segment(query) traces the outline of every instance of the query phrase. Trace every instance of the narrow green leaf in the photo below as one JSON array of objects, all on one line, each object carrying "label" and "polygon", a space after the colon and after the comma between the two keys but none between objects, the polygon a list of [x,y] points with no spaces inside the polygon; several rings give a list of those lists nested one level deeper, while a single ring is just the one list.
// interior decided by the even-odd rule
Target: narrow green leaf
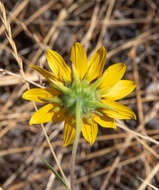
[{"label": "narrow green leaf", "polygon": [[70,189],[67,185],[64,180],[54,169],[46,160],[41,157],[41,159],[47,167],[51,170],[61,183],[65,186],[67,190],[71,190]]}]

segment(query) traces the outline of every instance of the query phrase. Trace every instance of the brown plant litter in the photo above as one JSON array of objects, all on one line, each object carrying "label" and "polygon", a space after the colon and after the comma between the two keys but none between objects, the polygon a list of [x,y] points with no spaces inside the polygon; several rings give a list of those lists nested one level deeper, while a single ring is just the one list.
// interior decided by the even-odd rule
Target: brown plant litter
[{"label": "brown plant litter", "polygon": [[88,52],[89,57],[102,45],[108,50],[108,57],[106,68],[113,63],[122,62],[126,64],[128,70],[126,78],[133,80],[138,84],[135,92],[120,102],[132,108],[138,116],[137,121],[117,121],[119,128],[115,131],[111,129],[101,129],[96,142],[92,147],[81,138],[78,151],[78,156],[76,168],[76,188],[84,190],[148,190],[159,189],[159,100],[159,16],[159,2],[156,0],[128,0],[94,0],[90,1],[78,0],[63,0],[59,1],[55,0],[17,0],[8,1],[4,0],[0,2],[0,58],[0,190],[60,190],[64,189],[58,181],[46,167],[40,159],[41,155],[68,181],[70,176],[69,171],[72,146],[63,147],[63,122],[55,125],[48,123],[44,126],[28,126],[28,120],[32,114],[39,106],[26,101],[22,100],[21,95],[27,88],[34,87],[38,87],[43,88],[47,85],[46,81],[35,72],[29,68],[29,64],[39,65],[46,68],[45,52],[48,48],[53,49],[61,54],[70,62],[69,53],[72,46],[75,41],[80,41]]}]

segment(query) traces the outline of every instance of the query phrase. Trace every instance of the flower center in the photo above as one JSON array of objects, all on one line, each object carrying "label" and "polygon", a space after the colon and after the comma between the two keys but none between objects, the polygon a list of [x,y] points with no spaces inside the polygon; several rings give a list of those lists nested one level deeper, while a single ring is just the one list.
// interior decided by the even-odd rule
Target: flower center
[{"label": "flower center", "polygon": [[73,114],[75,114],[76,103],[79,101],[81,102],[81,115],[84,116],[84,115],[94,111],[96,110],[96,106],[91,102],[99,102],[99,99],[96,92],[96,88],[92,88],[92,86],[87,82],[89,81],[82,80],[84,81],[79,81],[79,83],[77,84],[73,83],[65,85],[70,89],[70,92],[66,94],[62,94],[60,98],[62,100],[62,104],[67,110]]}]

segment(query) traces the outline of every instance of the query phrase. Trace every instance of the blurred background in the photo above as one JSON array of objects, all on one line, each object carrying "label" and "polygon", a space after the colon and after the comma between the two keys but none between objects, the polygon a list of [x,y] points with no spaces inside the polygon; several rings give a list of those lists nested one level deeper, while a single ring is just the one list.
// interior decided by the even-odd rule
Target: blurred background
[{"label": "blurred background", "polygon": [[[118,122],[119,126],[117,130],[108,129],[100,127],[97,139],[94,145],[91,146],[81,138],[78,150],[76,173],[77,178],[76,185],[76,190],[148,190],[159,189],[159,117],[158,113],[159,107],[159,0],[112,0],[2,0],[5,9],[0,6],[0,14],[3,19],[6,11],[8,25],[4,25],[0,20],[0,189],[9,190],[60,190],[64,189],[40,159],[42,155],[56,170],[57,167],[40,126],[29,126],[28,121],[34,111],[34,107],[32,102],[22,100],[21,95],[27,88],[24,79],[27,81],[31,88],[39,86],[47,86],[46,81],[41,78],[38,73],[29,68],[29,64],[34,64],[49,69],[46,62],[45,51],[49,48],[53,49],[62,55],[69,65],[70,63],[70,51],[73,43],[79,41],[85,48],[89,58],[102,44],[106,49],[108,53],[105,69],[112,64],[119,62],[124,62],[127,66],[127,70],[125,78],[136,81],[137,85],[136,91],[120,102],[129,106],[137,115],[137,120],[127,120]],[[45,125],[48,135],[66,175],[69,181],[69,168],[72,146],[63,147],[63,123],[53,125],[49,123]],[[8,24],[11,27],[12,41],[7,38],[9,31]],[[15,43],[18,53],[16,56],[14,44]]]}]

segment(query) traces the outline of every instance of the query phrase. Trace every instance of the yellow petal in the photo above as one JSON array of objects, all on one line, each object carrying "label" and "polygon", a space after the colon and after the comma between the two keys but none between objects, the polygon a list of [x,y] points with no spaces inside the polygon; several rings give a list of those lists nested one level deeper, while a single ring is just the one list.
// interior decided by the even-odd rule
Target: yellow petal
[{"label": "yellow petal", "polygon": [[105,116],[99,116],[97,115],[92,119],[99,124],[101,126],[107,128],[111,128],[116,129],[116,124],[115,120],[109,117]]},{"label": "yellow petal", "polygon": [[52,50],[47,50],[46,53],[47,60],[50,67],[52,71],[58,80],[67,82],[71,81],[71,69],[67,65],[61,55],[60,55],[56,52]]},{"label": "yellow petal", "polygon": [[33,114],[29,122],[30,126],[32,124],[39,124],[48,122],[52,120],[54,113],[52,110],[54,108],[53,104],[48,104],[42,107],[37,111]]},{"label": "yellow petal", "polygon": [[64,130],[64,146],[66,146],[70,144],[74,139],[75,135],[75,119],[74,121],[72,120],[67,119],[66,121],[65,119]]},{"label": "yellow petal", "polygon": [[102,109],[102,112],[106,114],[109,117],[117,119],[136,119],[136,116],[134,112],[126,106],[123,105],[119,103],[109,99],[102,99],[101,101],[105,104],[112,107],[115,110],[112,110]]},{"label": "yellow petal", "polygon": [[106,51],[104,47],[100,47],[102,48],[99,48],[95,54],[93,55],[89,61],[89,67],[86,75],[86,79],[90,82],[98,77],[100,77],[102,74],[103,70],[106,60]]},{"label": "yellow petal", "polygon": [[89,124],[83,121],[82,124],[82,129],[81,127],[82,133],[84,137],[90,144],[91,145],[93,145],[96,139],[96,138],[98,131],[98,127],[96,123],[92,121],[92,122],[93,123]]},{"label": "yellow petal", "polygon": [[53,98],[51,97],[59,95],[59,92],[56,90],[52,88],[48,88],[42,89],[38,88],[34,88],[32,89],[31,89],[23,93],[22,98],[27,100],[39,102],[45,102],[47,101],[43,99],[49,98]]},{"label": "yellow petal", "polygon": [[99,87],[100,88],[110,88],[116,84],[123,76],[126,70],[126,65],[122,63],[116,63],[118,64],[114,64],[109,67],[105,71],[103,74],[101,83]]},{"label": "yellow petal", "polygon": [[55,80],[56,80],[55,76],[51,73],[44,69],[38,66],[34,65],[30,64],[32,65],[29,65],[30,67],[34,69],[38,72],[47,80],[49,80],[49,78]]},{"label": "yellow petal", "polygon": [[103,93],[103,97],[107,97],[111,99],[116,100],[120,99],[126,96],[132,92],[136,87],[136,83],[134,81],[126,80],[121,80],[118,82],[104,94]]},{"label": "yellow petal", "polygon": [[85,51],[83,47],[80,43],[78,43],[78,42],[74,44],[71,51],[71,60],[73,65],[74,65],[80,79],[83,79],[88,69],[88,65],[86,52]]}]

